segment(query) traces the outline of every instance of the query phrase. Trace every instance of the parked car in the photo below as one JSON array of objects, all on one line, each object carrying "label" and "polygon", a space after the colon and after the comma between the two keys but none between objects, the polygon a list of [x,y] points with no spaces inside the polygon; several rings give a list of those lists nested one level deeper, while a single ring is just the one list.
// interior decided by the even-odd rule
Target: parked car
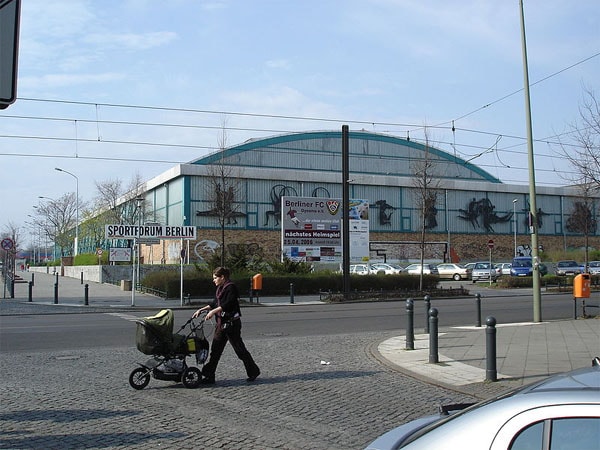
[{"label": "parked car", "polygon": [[384,263],[374,263],[370,265],[371,269],[371,273],[378,274],[396,274],[401,273],[402,270],[400,266]]},{"label": "parked car", "polygon": [[476,263],[472,262],[470,263],[468,263],[464,264],[464,267],[472,271]]},{"label": "parked car", "polygon": [[500,275],[509,275],[511,274],[511,270],[512,264],[510,263],[496,263],[494,267],[500,272]]},{"label": "parked car", "polygon": [[471,270],[466,268],[460,264],[448,263],[437,264],[437,269],[440,279],[452,279],[458,281],[465,279],[469,279],[471,274]]},{"label": "parked car", "polygon": [[576,261],[572,260],[564,260],[562,261],[558,261],[556,267],[555,274],[560,276],[575,275],[582,273],[582,271],[579,265]]},{"label": "parked car", "polygon": [[[511,276],[532,276],[533,272],[532,257],[518,257],[513,259],[511,271]],[[539,267],[540,276],[544,276],[548,273],[548,269],[546,265],[540,262]]]},{"label": "parked car", "polygon": [[600,274],[600,261],[592,261],[588,263],[588,273],[591,275],[596,275]]},{"label": "parked car", "polygon": [[[403,272],[412,275],[421,275],[421,264],[411,264],[405,268]],[[437,267],[432,264],[423,264],[422,273],[428,275],[433,274],[438,275]]]},{"label": "parked car", "polygon": [[551,377],[542,381],[476,404],[441,407],[438,414],[411,421],[384,434],[367,446],[366,450],[386,450],[397,449],[416,450],[433,449],[438,450],[505,449],[567,449],[590,450],[597,449],[600,441],[600,364]]},{"label": "parked car", "polygon": [[499,272],[495,269],[493,265],[488,262],[477,262],[471,274],[471,278],[474,284],[478,281],[486,280],[490,280],[496,282],[500,276]]},{"label": "parked car", "polygon": [[366,264],[357,264],[353,265],[350,265],[350,274],[361,275],[367,275],[370,273],[369,266]]}]

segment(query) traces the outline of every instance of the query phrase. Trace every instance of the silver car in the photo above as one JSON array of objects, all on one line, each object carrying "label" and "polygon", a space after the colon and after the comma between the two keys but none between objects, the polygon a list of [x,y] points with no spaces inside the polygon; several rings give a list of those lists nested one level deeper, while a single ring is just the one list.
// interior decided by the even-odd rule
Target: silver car
[{"label": "silver car", "polygon": [[[369,445],[366,450],[387,450],[396,449],[419,450],[483,450],[520,450],[531,449],[542,450],[557,449],[598,450],[600,441],[600,364],[591,367],[577,370],[548,378],[540,382],[474,405],[458,405],[440,408],[439,414],[421,418],[403,425],[384,434]],[[600,363],[595,357],[596,365]]]},{"label": "silver car", "polygon": [[500,272],[493,265],[488,262],[477,262],[474,267],[471,274],[471,278],[473,282],[490,280],[494,282],[500,277]]},{"label": "silver car", "polygon": [[411,264],[404,269],[402,273],[407,273],[411,275],[420,275],[422,271],[422,273],[426,275],[431,275],[429,274],[437,275],[438,273],[437,268],[432,264],[423,264],[423,266],[421,269],[421,264]]}]

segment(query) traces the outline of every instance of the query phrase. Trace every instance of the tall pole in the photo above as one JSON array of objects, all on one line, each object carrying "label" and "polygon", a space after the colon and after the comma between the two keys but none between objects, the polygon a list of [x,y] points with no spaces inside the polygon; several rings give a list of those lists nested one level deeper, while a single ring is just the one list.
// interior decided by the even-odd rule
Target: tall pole
[{"label": "tall pole", "polygon": [[514,256],[516,259],[517,255],[517,223],[516,208],[516,204],[519,200],[515,198],[514,200],[513,198],[513,211],[514,231]]},{"label": "tall pole", "polygon": [[538,225],[536,197],[535,175],[534,164],[533,142],[530,99],[528,70],[526,40],[523,1],[519,0],[521,29],[524,82],[525,105],[527,136],[528,159],[529,173],[529,201],[530,205],[529,218],[529,223],[531,238],[531,251],[533,266],[533,322],[542,322],[541,311],[541,299],[540,278],[538,248],[538,237],[537,233]]},{"label": "tall pole", "polygon": [[79,186],[78,177],[72,173],[63,169],[57,167],[55,170],[65,173],[75,178],[76,182],[76,216],[75,233],[74,252],[74,256],[78,256],[79,231],[78,233],[79,227]]},{"label": "tall pole", "polygon": [[349,296],[350,290],[350,241],[349,218],[349,130],[349,125],[342,125],[342,185],[343,189],[342,204],[342,263],[343,285],[343,296],[346,300]]}]

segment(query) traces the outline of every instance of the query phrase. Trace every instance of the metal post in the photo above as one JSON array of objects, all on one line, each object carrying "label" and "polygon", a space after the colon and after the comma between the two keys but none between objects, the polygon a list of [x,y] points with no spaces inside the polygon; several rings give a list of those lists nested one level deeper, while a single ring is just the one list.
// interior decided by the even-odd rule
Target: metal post
[{"label": "metal post", "polygon": [[407,323],[406,336],[406,350],[414,350],[414,302],[412,298],[406,300]]},{"label": "metal post", "polygon": [[290,283],[290,303],[293,304],[294,304],[294,283]]},{"label": "metal post", "polygon": [[85,284],[84,289],[84,305],[89,305],[89,284]]},{"label": "metal post", "polygon": [[58,304],[58,283],[57,281],[54,285],[54,304]]},{"label": "metal post", "polygon": [[15,284],[14,275],[13,277],[10,281],[10,298],[13,299],[15,298]]},{"label": "metal post", "polygon": [[31,275],[31,282],[32,286],[34,286],[35,276],[34,278],[35,272],[32,272]]},{"label": "metal post", "polygon": [[84,273],[82,270],[80,273],[80,278],[81,284],[85,284],[83,283],[84,279]]},{"label": "metal post", "polygon": [[429,323],[429,317],[428,317],[431,306],[430,296],[425,294],[424,298],[425,306],[425,324],[424,333],[428,334],[430,332]]},{"label": "metal post", "polygon": [[253,280],[254,279],[250,278],[249,299],[249,302],[252,303],[253,303],[253,296],[254,292],[253,287]]},{"label": "metal post", "polygon": [[577,318],[577,297],[574,297],[573,300],[573,319],[576,320]]},{"label": "metal post", "polygon": [[486,381],[490,381],[494,382],[497,381],[496,354],[496,319],[492,316],[487,316],[486,321]]},{"label": "metal post", "polygon": [[32,293],[33,283],[31,280],[28,284],[28,301],[31,302],[32,302]]},{"label": "metal post", "polygon": [[481,319],[481,295],[482,294],[478,293],[476,295],[476,301],[477,317],[476,327],[480,327],[482,326]]},{"label": "metal post", "polygon": [[435,308],[431,308],[428,313],[429,317],[429,329],[430,327],[429,336],[429,363],[439,363],[438,348],[438,310]]}]

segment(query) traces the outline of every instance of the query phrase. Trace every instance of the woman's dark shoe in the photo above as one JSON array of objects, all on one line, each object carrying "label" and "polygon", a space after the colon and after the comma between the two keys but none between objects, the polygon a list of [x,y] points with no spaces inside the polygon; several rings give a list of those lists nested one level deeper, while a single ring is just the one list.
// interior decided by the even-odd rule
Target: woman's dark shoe
[{"label": "woman's dark shoe", "polygon": [[256,380],[256,378],[260,375],[260,371],[257,372],[257,373],[253,375],[248,377],[247,380],[248,382],[252,382]]}]

